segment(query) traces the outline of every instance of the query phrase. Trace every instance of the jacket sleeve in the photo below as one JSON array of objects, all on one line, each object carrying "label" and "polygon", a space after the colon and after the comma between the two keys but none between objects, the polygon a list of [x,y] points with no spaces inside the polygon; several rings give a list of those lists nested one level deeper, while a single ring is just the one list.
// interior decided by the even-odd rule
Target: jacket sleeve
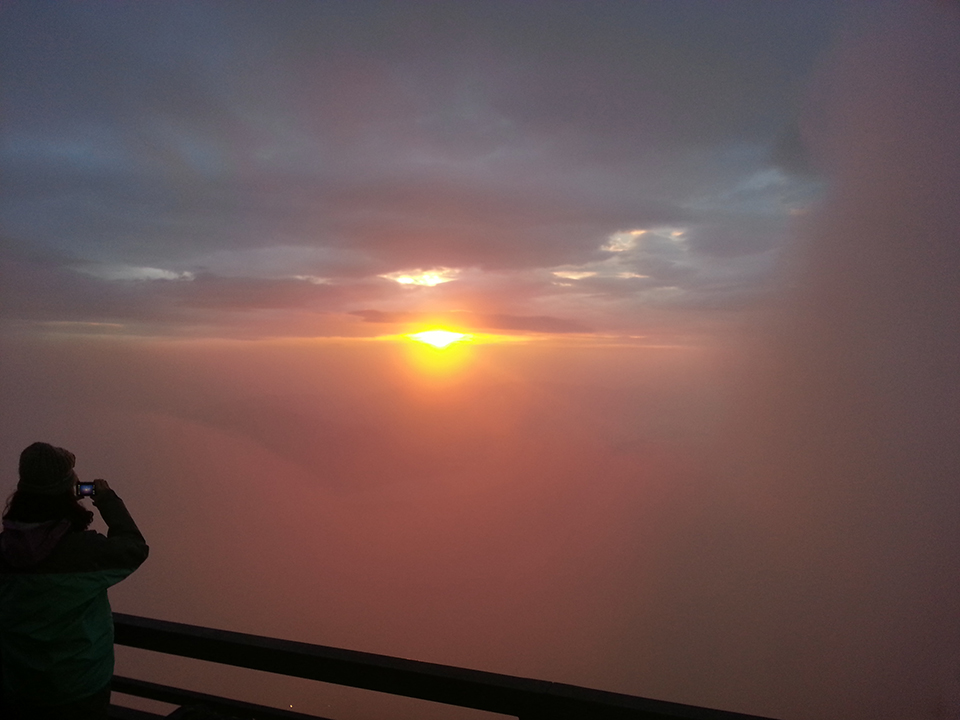
[{"label": "jacket sleeve", "polygon": [[94,498],[94,502],[108,528],[107,537],[99,536],[98,562],[103,566],[135,569],[147,558],[149,549],[144,538],[123,502],[112,489],[98,493]]}]

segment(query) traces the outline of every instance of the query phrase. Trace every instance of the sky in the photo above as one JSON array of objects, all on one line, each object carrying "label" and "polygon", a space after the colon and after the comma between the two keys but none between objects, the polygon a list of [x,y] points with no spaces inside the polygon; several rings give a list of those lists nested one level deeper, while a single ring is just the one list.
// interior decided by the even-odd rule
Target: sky
[{"label": "sky", "polygon": [[[769,289],[792,212],[801,212],[819,191],[817,179],[793,172],[799,90],[825,43],[836,9],[830,2],[792,5],[628,2],[256,3],[35,4],[11,2],[4,12],[4,261],[22,284],[6,289],[6,316],[21,322],[118,323],[128,332],[215,335],[376,335],[390,329],[393,313],[466,312],[457,321],[472,329],[643,334],[659,311],[688,310],[697,315],[739,310]],[[39,282],[47,302],[34,301]],[[661,331],[677,334],[674,319]]]},{"label": "sky", "polygon": [[[111,594],[117,611],[564,682],[787,719],[960,718],[959,334],[960,8],[955,2],[573,2],[9,2],[0,3],[0,397],[0,484],[13,490],[16,454],[36,439],[75,451],[81,476],[106,477],[130,506],[152,546],[149,562]],[[267,680],[122,651],[119,666],[146,677],[340,718],[473,717],[275,679]],[[442,351],[410,340],[408,334],[441,327],[467,336]]]}]

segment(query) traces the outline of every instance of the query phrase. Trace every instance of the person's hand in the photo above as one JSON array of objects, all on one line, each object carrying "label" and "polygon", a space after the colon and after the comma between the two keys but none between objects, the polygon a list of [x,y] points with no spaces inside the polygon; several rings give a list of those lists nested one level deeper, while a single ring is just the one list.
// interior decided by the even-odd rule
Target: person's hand
[{"label": "person's hand", "polygon": [[95,493],[94,497],[99,494],[105,491],[110,490],[110,488],[106,480],[102,479],[94,479],[94,489]]}]

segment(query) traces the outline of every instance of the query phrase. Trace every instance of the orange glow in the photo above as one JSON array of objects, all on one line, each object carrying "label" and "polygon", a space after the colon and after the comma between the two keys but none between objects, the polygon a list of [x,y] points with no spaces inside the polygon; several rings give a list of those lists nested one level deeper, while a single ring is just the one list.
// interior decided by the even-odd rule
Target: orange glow
[{"label": "orange glow", "polygon": [[429,343],[418,341],[407,343],[407,359],[420,381],[427,381],[431,384],[438,382],[443,383],[458,377],[462,377],[462,373],[471,366],[474,355],[472,347],[468,344],[460,342],[455,342],[445,347],[439,348]]},{"label": "orange glow", "polygon": [[467,342],[473,339],[472,335],[436,329],[408,335],[406,337],[413,340],[430,345],[436,348],[441,349],[445,348],[454,343]]}]

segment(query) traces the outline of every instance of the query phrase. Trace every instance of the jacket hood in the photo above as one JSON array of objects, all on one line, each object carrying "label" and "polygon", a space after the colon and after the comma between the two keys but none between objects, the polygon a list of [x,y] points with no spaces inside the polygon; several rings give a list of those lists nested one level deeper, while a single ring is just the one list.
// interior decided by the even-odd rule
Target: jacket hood
[{"label": "jacket hood", "polygon": [[12,568],[23,568],[37,564],[50,555],[61,539],[72,528],[69,520],[64,519],[59,521],[51,521],[40,523],[27,523],[3,519],[3,531],[0,535],[0,552]]}]

